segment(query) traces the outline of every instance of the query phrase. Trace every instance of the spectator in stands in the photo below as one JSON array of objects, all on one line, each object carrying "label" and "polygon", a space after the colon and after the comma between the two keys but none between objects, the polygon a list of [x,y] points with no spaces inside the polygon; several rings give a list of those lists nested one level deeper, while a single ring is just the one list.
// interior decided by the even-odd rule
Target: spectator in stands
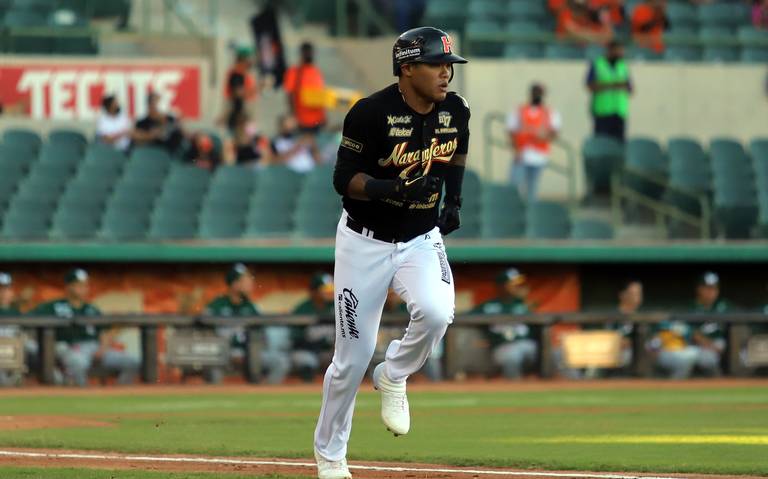
[{"label": "spectator in stands", "polygon": [[175,116],[169,112],[162,112],[159,107],[159,95],[151,91],[147,98],[148,110],[147,116],[137,121],[135,127],[133,135],[133,142],[134,146],[143,146],[148,145],[162,147],[172,155],[178,150],[182,143],[184,138],[184,134],[180,120]]},{"label": "spectator in stands", "polygon": [[301,132],[297,124],[296,118],[291,115],[282,115],[278,121],[278,126],[279,130],[278,134],[272,141],[271,147],[276,164],[284,164],[291,169],[299,173],[305,173],[310,171],[322,160],[318,150],[315,136]]},{"label": "spectator in stands", "polygon": [[543,85],[536,83],[531,86],[530,93],[530,102],[519,107],[517,111],[510,113],[507,118],[507,129],[513,151],[513,162],[511,175],[512,183],[518,187],[521,197],[527,198],[528,205],[536,201],[541,172],[549,161],[550,145],[551,141],[557,138],[562,122],[559,112],[552,110],[544,104],[545,89]]},{"label": "spectator in stands", "polygon": [[669,21],[666,14],[666,0],[648,0],[644,2],[636,5],[632,14],[631,28],[634,42],[639,46],[650,49],[658,53],[662,53],[664,49],[663,36],[664,31],[669,28]]},{"label": "spectator in stands", "polygon": [[294,328],[293,333],[293,345],[294,351],[292,355],[294,366],[304,381],[311,382],[321,366],[327,366],[330,362],[333,352],[335,337],[334,302],[334,289],[333,278],[330,274],[322,273],[316,273],[311,279],[309,289],[309,298],[294,308],[293,315],[304,315],[323,316],[331,322],[320,322],[314,325]]},{"label": "spectator in stands", "polygon": [[623,0],[590,0],[589,4],[592,9],[597,10],[602,22],[609,22],[612,26],[617,27],[623,24],[625,15],[623,3]]},{"label": "spectator in stands", "polygon": [[754,27],[758,29],[764,29],[768,30],[768,0],[753,0],[752,11],[752,22]]},{"label": "spectator in stands", "polygon": [[255,110],[254,106],[258,98],[259,91],[256,78],[252,71],[253,49],[247,46],[241,46],[236,48],[234,65],[228,70],[225,86],[225,98],[228,104],[225,119],[226,125],[230,132],[234,134],[238,120],[242,115],[250,116]]},{"label": "spectator in stands", "polygon": [[563,38],[575,40],[582,43],[591,43],[604,44],[612,39],[614,34],[608,17],[600,14],[599,10],[591,8],[587,0],[568,0],[566,6],[559,11],[557,22],[557,34]]},{"label": "spectator in stands", "polygon": [[196,132],[191,139],[191,144],[185,155],[185,160],[190,163],[200,168],[210,171],[215,170],[221,163],[221,156],[219,151],[215,147],[213,140],[210,135],[204,132]]},{"label": "spectator in stands", "polygon": [[[0,272],[0,317],[5,316],[22,316],[18,308],[15,299],[15,294],[13,288],[13,280],[11,275],[4,272]],[[0,387],[18,385],[21,380],[21,374],[17,372],[13,372],[0,370]],[[4,326],[0,325],[0,338],[14,338],[19,336],[21,332],[21,328],[16,325],[10,325]]]},{"label": "spectator in stands", "polygon": [[[689,323],[674,319],[657,324],[655,335],[650,344],[650,349],[656,353],[656,364],[668,373],[671,379],[685,379],[691,376],[695,367],[705,374],[711,376],[719,375],[721,356],[725,349],[725,342],[721,326],[718,322]],[[719,278],[716,273],[708,272],[701,276],[697,284],[694,312],[709,313],[727,312],[728,304],[719,297]]]},{"label": "spectator in stands", "polygon": [[[228,271],[225,278],[227,286],[226,293],[217,297],[205,307],[204,314],[209,316],[230,317],[247,317],[260,316],[260,312],[250,298],[254,283],[253,275],[243,263],[236,263]],[[271,384],[277,384],[283,382],[290,370],[290,359],[286,351],[263,349],[260,354],[261,363],[266,373],[266,381]],[[216,333],[230,340],[231,361],[235,366],[242,368],[247,347],[247,339],[245,329],[240,325],[230,327],[219,327]],[[224,370],[217,368],[212,368],[205,377],[209,382],[220,383],[223,378]]]},{"label": "spectator in stands", "polygon": [[122,152],[127,152],[131,144],[131,137],[133,133],[132,123],[126,112],[122,110],[118,100],[115,95],[110,94],[103,97],[102,102],[102,109],[98,118],[95,132],[97,141],[111,145],[116,149]]},{"label": "spectator in stands", "polygon": [[237,119],[234,134],[232,139],[227,141],[225,148],[226,152],[226,163],[246,166],[252,166],[270,164],[273,162],[270,140],[265,136],[259,134],[258,127],[255,122],[249,120],[249,116],[243,115]]},{"label": "spectator in stands", "polygon": [[285,72],[283,87],[288,97],[289,109],[297,119],[299,127],[303,132],[315,134],[326,124],[326,115],[324,98],[325,90],[325,84],[322,72],[314,63],[314,46],[308,42],[303,42],[300,48],[300,64],[291,67]]},{"label": "spectator in stands", "polygon": [[[531,327],[524,323],[511,324],[507,323],[490,326],[487,331],[487,339],[492,350],[492,356],[494,363],[501,367],[503,376],[509,379],[520,379],[526,367],[530,367],[537,361],[538,345],[533,336]],[[530,289],[525,275],[515,268],[510,268],[499,275],[496,282],[498,292],[497,296],[475,307],[472,313],[481,314],[492,314],[525,315],[531,313],[527,300]]]},{"label": "spectator in stands", "polygon": [[611,41],[607,47],[606,55],[595,59],[590,65],[586,82],[588,89],[592,92],[591,111],[594,122],[594,135],[606,135],[617,139],[623,142],[625,138],[626,123],[629,107],[629,97],[633,90],[627,63],[624,59],[624,47],[619,41]]},{"label": "spectator in stands", "polygon": [[[132,383],[137,373],[140,363],[139,359],[127,353],[115,344],[115,337],[118,330],[114,328],[110,329],[88,325],[69,325],[56,329],[56,357],[63,367],[63,376],[58,374],[57,383],[73,384],[79,386],[86,386],[88,371],[94,363],[99,363],[103,370],[118,374],[118,383],[123,384]],[[89,290],[89,276],[85,270],[78,268],[65,275],[66,297],[41,304],[31,311],[32,315],[47,316],[55,316],[68,320],[80,316],[92,317],[101,315],[100,310],[88,302]]]}]

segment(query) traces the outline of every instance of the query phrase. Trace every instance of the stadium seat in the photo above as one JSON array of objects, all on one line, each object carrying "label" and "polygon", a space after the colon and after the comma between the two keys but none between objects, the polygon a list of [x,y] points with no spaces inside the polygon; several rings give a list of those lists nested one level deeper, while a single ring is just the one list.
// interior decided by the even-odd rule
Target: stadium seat
[{"label": "stadium seat", "polygon": [[120,166],[106,162],[100,163],[82,163],[75,174],[75,180],[84,182],[99,183],[107,183],[110,187],[113,186],[121,175]]},{"label": "stadium seat", "polygon": [[42,141],[39,135],[35,132],[31,130],[19,128],[11,128],[5,130],[3,134],[2,143],[8,146],[14,146],[25,149],[31,152],[36,156],[42,146]]},{"label": "stadium seat", "polygon": [[9,180],[3,177],[0,177],[0,214],[5,211],[11,198],[16,194],[17,182],[13,180]]},{"label": "stadium seat", "polygon": [[[627,144],[626,159],[626,167],[631,169],[642,175],[646,175],[661,180],[666,180],[668,173],[668,165],[666,156],[657,142],[653,139],[636,137],[629,140]],[[625,177],[625,184],[634,190],[647,196],[654,198],[659,198],[663,192],[663,186],[655,182],[628,173]]]},{"label": "stadium seat", "polygon": [[695,28],[698,24],[698,17],[696,7],[688,3],[669,3],[667,6],[666,12],[673,30],[679,27],[684,27]]},{"label": "stadium seat", "polygon": [[475,55],[485,57],[499,57],[502,55],[505,42],[481,39],[476,40],[474,37],[496,33],[502,33],[500,22],[488,19],[481,19],[479,20],[471,20],[467,23],[466,30],[466,37],[469,44],[469,50]]},{"label": "stadium seat", "polygon": [[156,240],[185,239],[189,239],[194,238],[197,234],[198,229],[197,225],[197,221],[195,217],[179,216],[167,216],[153,216],[147,236],[150,239]]},{"label": "stadium seat", "polygon": [[546,20],[550,14],[547,10],[543,2],[529,1],[512,1],[507,5],[506,13],[508,18],[516,21],[520,20],[525,21],[536,21],[538,22]]},{"label": "stadium seat", "polygon": [[159,193],[161,185],[150,181],[143,181],[139,178],[135,179],[129,179],[123,178],[114,185],[114,195],[121,195],[146,198],[147,202],[153,200]]},{"label": "stadium seat", "polygon": [[737,36],[743,46],[761,46],[765,47],[768,42],[768,31],[745,25],[737,28]]},{"label": "stadium seat", "polygon": [[154,205],[154,195],[144,194],[137,194],[137,190],[131,189],[116,189],[114,193],[108,199],[106,205],[107,209],[116,209],[130,212],[132,209],[138,214],[148,214],[152,209]]},{"label": "stadium seat", "polygon": [[521,44],[516,43],[512,44],[508,44],[504,47],[503,56],[508,59],[530,59],[541,58],[543,55],[543,49],[541,45],[535,44]]},{"label": "stadium seat", "polygon": [[749,18],[739,18],[739,10],[735,9],[732,4],[724,3],[714,3],[698,6],[698,20],[701,25],[706,26],[732,26],[747,22]]},{"label": "stadium seat", "polygon": [[52,239],[87,239],[96,237],[99,229],[100,220],[98,216],[83,213],[79,211],[63,210],[59,209],[54,215],[51,228],[49,235]]},{"label": "stadium seat", "polygon": [[571,233],[571,238],[581,240],[608,240],[614,238],[614,233],[613,226],[609,223],[601,220],[591,219],[582,219],[574,221]]},{"label": "stadium seat", "polygon": [[211,181],[210,191],[217,191],[218,189],[227,190],[236,190],[249,194],[255,184],[256,175],[255,170],[246,167],[238,166],[221,166],[215,172]]},{"label": "stadium seat", "polygon": [[243,215],[248,209],[250,196],[236,191],[215,191],[211,190],[204,198],[202,206],[203,211],[220,212],[225,212],[231,210],[241,212]]},{"label": "stadium seat", "polygon": [[262,237],[289,236],[293,229],[293,223],[292,216],[289,211],[278,211],[268,208],[261,208],[249,212],[246,221],[246,229],[245,236]]},{"label": "stadium seat", "polygon": [[668,61],[691,62],[700,61],[702,58],[702,52],[699,47],[691,46],[668,46],[664,52],[664,59]]},{"label": "stadium seat", "polygon": [[76,169],[83,158],[83,152],[79,146],[68,144],[60,144],[46,143],[40,150],[38,162],[41,163],[67,164],[71,170]]},{"label": "stadium seat", "polygon": [[0,234],[7,239],[23,240],[38,239],[46,239],[48,235],[49,223],[49,218],[40,214],[31,214],[27,212],[20,213],[8,211],[3,219],[2,229]]},{"label": "stadium seat", "polygon": [[480,216],[480,236],[485,239],[516,238],[524,236],[525,232],[525,206],[516,187],[489,183],[484,185],[482,190]]},{"label": "stadium seat", "polygon": [[99,232],[98,237],[104,240],[116,241],[133,240],[140,240],[146,238],[148,220],[146,216],[138,215],[131,215],[124,211],[114,212],[106,211],[103,219],[101,228]]},{"label": "stadium seat", "polygon": [[584,143],[582,147],[582,152],[588,188],[588,192],[591,194],[610,190],[611,176],[613,172],[618,170],[623,167],[624,157],[624,147],[619,141],[613,138],[604,136],[589,137]]},{"label": "stadium seat", "polygon": [[339,221],[341,210],[328,210],[320,212],[313,212],[312,210],[298,209],[297,210],[294,222],[295,226],[295,232],[299,237],[308,238],[334,238],[336,234],[337,225]]},{"label": "stadium seat", "polygon": [[763,47],[761,48],[757,47],[753,48],[751,47],[741,48],[740,57],[741,62],[757,63],[768,63],[768,47]]},{"label": "stadium seat", "polygon": [[505,17],[507,14],[506,2],[502,0],[469,0],[468,5],[468,18],[471,20],[491,20]]},{"label": "stadium seat", "polygon": [[149,146],[141,146],[133,149],[130,155],[129,164],[133,164],[140,168],[154,168],[166,171],[170,168],[171,158],[167,151],[161,148]]},{"label": "stadium seat", "polygon": [[28,35],[21,30],[32,28],[42,28],[48,26],[47,15],[36,11],[32,9],[10,9],[6,14],[3,21],[7,29],[6,34],[6,43],[9,51],[15,53],[42,54],[50,54],[53,50],[54,38],[50,34],[42,35]]},{"label": "stadium seat", "polygon": [[208,189],[211,175],[208,171],[194,166],[174,166],[167,177],[164,184],[163,188],[190,192],[190,194],[204,194]]},{"label": "stadium seat", "polygon": [[544,55],[547,59],[581,60],[585,59],[585,51],[583,47],[571,44],[566,44],[555,43],[547,45],[545,48]]},{"label": "stadium seat", "polygon": [[67,148],[78,148],[84,152],[88,144],[88,140],[82,132],[76,130],[62,129],[54,129],[49,132],[48,137],[48,143],[57,146],[61,145]]},{"label": "stadium seat", "polygon": [[703,60],[711,62],[735,62],[739,60],[740,52],[739,48],[727,47],[704,47]]},{"label": "stadium seat", "polygon": [[629,46],[626,50],[626,58],[631,60],[642,61],[657,61],[663,59],[663,54],[646,48],[635,46]]},{"label": "stadium seat", "polygon": [[528,205],[526,219],[526,236],[531,239],[564,239],[570,236],[571,227],[570,216],[566,207],[558,203],[546,201],[539,201],[531,205]]},{"label": "stadium seat", "polygon": [[428,1],[424,16],[423,24],[428,25],[440,25],[444,30],[451,31],[463,31],[467,16],[467,4],[466,0],[444,0],[440,1]]},{"label": "stadium seat", "polygon": [[16,144],[0,144],[0,165],[7,168],[14,168],[18,167],[26,171],[29,170],[30,166],[37,160],[37,151],[31,151],[28,146],[23,146]]}]

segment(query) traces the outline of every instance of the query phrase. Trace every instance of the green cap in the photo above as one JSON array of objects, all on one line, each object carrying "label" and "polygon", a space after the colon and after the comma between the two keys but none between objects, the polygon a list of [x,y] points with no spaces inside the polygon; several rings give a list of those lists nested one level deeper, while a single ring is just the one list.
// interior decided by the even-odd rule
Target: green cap
[{"label": "green cap", "polygon": [[498,284],[504,284],[511,281],[516,285],[522,284],[526,282],[526,276],[519,271],[518,269],[514,268],[509,268],[497,276],[496,280]]},{"label": "green cap", "polygon": [[226,274],[226,281],[227,285],[230,285],[239,279],[243,276],[249,273],[249,271],[245,264],[239,262],[234,264]]},{"label": "green cap", "polygon": [[70,284],[76,282],[84,282],[89,279],[89,275],[84,269],[80,268],[76,268],[71,271],[65,276],[64,280],[66,284]]},{"label": "green cap", "polygon": [[245,57],[249,57],[253,55],[254,51],[252,47],[248,45],[239,45],[235,47],[235,52],[236,56],[240,58]]},{"label": "green cap", "polygon": [[719,281],[720,283],[719,277],[717,273],[711,271],[707,271],[700,276],[697,285],[714,286],[719,286]]},{"label": "green cap", "polygon": [[329,286],[333,287],[333,276],[327,273],[315,273],[310,282],[310,289],[317,290]]},{"label": "green cap", "polygon": [[13,282],[13,280],[12,276],[8,273],[4,272],[0,272],[0,287],[4,287],[11,286]]}]

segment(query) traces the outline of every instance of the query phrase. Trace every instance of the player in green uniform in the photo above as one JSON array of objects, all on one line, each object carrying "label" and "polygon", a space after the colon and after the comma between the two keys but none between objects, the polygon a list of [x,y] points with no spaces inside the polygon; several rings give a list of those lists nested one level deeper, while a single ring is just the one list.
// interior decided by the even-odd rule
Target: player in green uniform
[{"label": "player in green uniform", "polygon": [[[57,358],[64,368],[63,377],[58,373],[56,380],[60,383],[72,383],[79,386],[86,386],[88,372],[95,359],[99,360],[103,369],[118,374],[118,383],[125,384],[132,383],[139,369],[140,360],[132,355],[112,347],[111,343],[116,331],[92,326],[71,325],[57,328],[55,332]],[[85,270],[78,268],[65,275],[66,293],[65,297],[38,305],[29,314],[41,316],[55,316],[65,319],[81,316],[101,316],[100,310],[87,301],[89,294],[89,276]]]},{"label": "player in green uniform", "polygon": [[[13,281],[12,276],[8,273],[0,272],[0,316],[21,316],[21,313],[17,307],[13,287]],[[9,386],[19,384],[21,377],[21,373],[0,370],[0,386]],[[10,325],[8,326],[0,326],[0,337],[8,337],[13,338],[18,337],[21,331],[20,327],[16,325]]]},{"label": "player in green uniform", "polygon": [[[532,335],[531,328],[525,324],[500,324],[490,326],[487,331],[487,338],[492,351],[492,356],[495,363],[501,367],[503,376],[510,379],[517,379],[521,377],[525,367],[530,365],[536,361],[538,353],[538,346]],[[526,301],[529,291],[526,276],[513,267],[498,275],[497,280],[498,296],[483,303],[474,308],[473,313],[480,314],[498,314],[521,315],[529,314],[530,310]]]},{"label": "player in green uniform", "polygon": [[[335,338],[335,324],[333,322],[293,328],[291,336],[293,345],[292,360],[295,368],[303,379],[308,382],[313,380],[321,365],[326,366],[330,361],[333,350]],[[311,279],[309,289],[309,297],[294,308],[293,315],[317,315],[334,316],[334,289],[333,276],[326,273],[316,273]]]},{"label": "player in green uniform", "polygon": [[[206,306],[204,314],[209,316],[232,317],[247,317],[260,316],[260,312],[250,297],[253,287],[253,275],[243,263],[236,263],[229,270],[226,275],[227,292],[217,297]],[[290,369],[290,360],[287,352],[264,349],[261,353],[261,362],[267,373],[266,379],[268,383],[275,384],[280,383],[284,380]],[[231,347],[231,359],[233,363],[242,365],[247,345],[244,327],[217,327],[218,334],[229,339]],[[212,368],[205,373],[207,381],[218,384],[222,380],[224,371],[220,368]]]}]

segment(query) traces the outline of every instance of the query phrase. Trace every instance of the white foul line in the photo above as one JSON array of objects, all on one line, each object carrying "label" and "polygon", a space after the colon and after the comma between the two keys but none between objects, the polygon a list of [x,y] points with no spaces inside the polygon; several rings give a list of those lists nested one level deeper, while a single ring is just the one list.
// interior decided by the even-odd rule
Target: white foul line
[{"label": "white foul line", "polygon": [[[192,463],[267,466],[282,466],[316,468],[316,463],[281,461],[255,460],[220,458],[190,457],[144,456],[87,454],[79,453],[46,453],[0,450],[0,456],[55,459],[115,460],[149,462]],[[354,465],[350,464],[348,469],[357,470],[391,472],[413,472],[432,473],[469,474],[491,476],[522,476],[545,477],[560,477],[594,479],[683,479],[670,477],[648,476],[635,476],[612,474],[573,473],[553,472],[485,470],[465,469],[435,468],[397,467]]]}]

